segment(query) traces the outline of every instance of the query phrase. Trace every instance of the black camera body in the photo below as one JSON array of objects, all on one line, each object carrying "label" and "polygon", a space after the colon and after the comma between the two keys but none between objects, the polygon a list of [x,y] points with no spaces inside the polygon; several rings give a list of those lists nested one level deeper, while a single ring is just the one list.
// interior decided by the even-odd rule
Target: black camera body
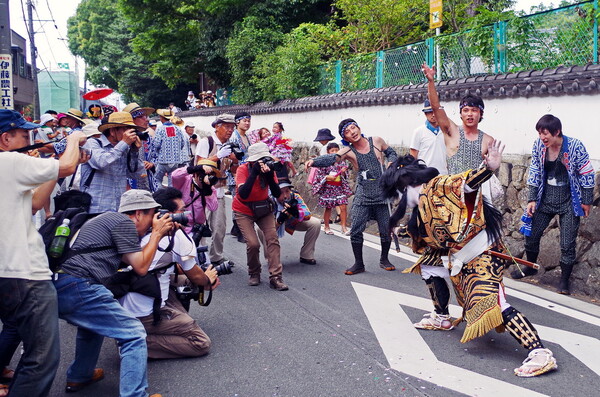
[{"label": "black camera body", "polygon": [[209,226],[206,224],[194,224],[191,231],[191,235],[192,239],[198,248],[200,248],[200,240],[204,237],[212,237],[212,233]]},{"label": "black camera body", "polygon": [[283,170],[283,165],[281,162],[273,160],[273,159],[268,157],[264,157],[264,158],[258,160],[267,166],[271,170],[277,173]]},{"label": "black camera body", "polygon": [[228,142],[223,145],[225,148],[226,146],[230,147],[232,152],[239,161],[243,159],[245,153],[244,152],[237,143],[233,142]]},{"label": "black camera body", "polygon": [[136,131],[136,135],[143,141],[147,141],[150,137],[149,133],[146,131]]},{"label": "black camera body", "polygon": [[197,134],[193,134],[190,136],[191,137],[189,138],[194,140],[198,138]]},{"label": "black camera body", "polygon": [[173,221],[174,222],[181,224],[182,226],[186,226],[189,223],[188,216],[190,213],[190,211],[186,211],[181,213],[172,213],[169,211],[165,209],[159,209],[158,211],[159,215],[158,217],[160,218],[166,214],[170,214]]}]

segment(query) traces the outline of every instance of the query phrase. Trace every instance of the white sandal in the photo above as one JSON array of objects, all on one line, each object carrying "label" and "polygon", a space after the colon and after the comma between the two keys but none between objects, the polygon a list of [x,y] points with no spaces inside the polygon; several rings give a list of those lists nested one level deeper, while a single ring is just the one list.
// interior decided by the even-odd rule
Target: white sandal
[{"label": "white sandal", "polygon": [[415,328],[419,329],[432,330],[437,330],[448,331],[454,328],[449,315],[440,315],[435,312],[431,312],[424,315],[422,320],[420,322],[414,323]]},{"label": "white sandal", "polygon": [[[514,370],[515,375],[521,377],[534,377],[558,368],[556,360],[553,356],[553,354],[549,349],[541,348],[530,351],[527,358],[523,362],[522,366]],[[527,370],[527,373],[522,371]]]}]

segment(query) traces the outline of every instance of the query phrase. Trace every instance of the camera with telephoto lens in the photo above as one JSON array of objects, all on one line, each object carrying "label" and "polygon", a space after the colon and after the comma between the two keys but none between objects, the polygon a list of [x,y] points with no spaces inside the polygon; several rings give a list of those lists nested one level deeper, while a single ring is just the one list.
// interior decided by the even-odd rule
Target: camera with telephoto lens
[{"label": "camera with telephoto lens", "polygon": [[158,211],[159,215],[158,217],[160,218],[166,214],[170,214],[171,216],[172,221],[178,223],[183,226],[185,226],[189,223],[188,217],[191,213],[191,211],[185,211],[181,213],[172,213],[169,211],[165,209],[159,209]]},{"label": "camera with telephoto lens", "polygon": [[[225,261],[220,264],[215,266],[214,264],[213,267],[217,272],[217,275],[220,276],[230,274],[232,273],[232,268],[229,262]],[[199,266],[204,270],[202,271],[206,271],[210,265],[210,264],[209,264],[204,263]]]},{"label": "camera with telephoto lens", "polygon": [[283,165],[281,162],[273,160],[273,159],[268,157],[263,157],[262,159],[257,160],[265,165],[271,170],[275,172],[279,172],[283,169]]},{"label": "camera with telephoto lens", "polygon": [[147,141],[150,137],[148,132],[146,131],[136,131],[136,135],[143,141]]},{"label": "camera with telephoto lens", "polygon": [[238,160],[242,160],[244,156],[244,152],[237,143],[233,142],[228,142],[223,145],[223,147],[230,147],[232,152]]}]

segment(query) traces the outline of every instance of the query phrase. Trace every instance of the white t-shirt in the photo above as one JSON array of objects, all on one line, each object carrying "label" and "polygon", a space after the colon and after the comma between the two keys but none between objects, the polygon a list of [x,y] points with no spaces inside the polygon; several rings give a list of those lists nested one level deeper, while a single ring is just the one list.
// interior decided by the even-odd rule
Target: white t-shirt
[{"label": "white t-shirt", "polygon": [[36,229],[32,219],[32,197],[33,189],[46,182],[58,178],[59,162],[53,159],[34,158],[23,154],[3,151],[0,155],[0,185],[2,189],[0,196],[0,257],[0,278],[18,278],[30,280],[50,280],[52,274],[50,270],[42,238]]},{"label": "white t-shirt", "polygon": [[410,148],[418,151],[418,158],[423,160],[427,166],[436,168],[443,175],[447,175],[448,171],[446,159],[446,148],[444,140],[444,135],[440,128],[437,133],[432,132],[424,123],[414,131],[413,137],[410,146]]},{"label": "white t-shirt", "polygon": [[[209,138],[204,138],[199,140],[195,153],[196,156],[204,158],[208,158],[210,153],[209,152]],[[219,140],[214,132],[211,135],[213,139],[214,143],[213,151],[218,152],[224,144]],[[220,187],[216,188],[217,194],[217,198],[224,198],[224,187]]]},{"label": "white t-shirt", "polygon": [[[180,264],[184,271],[192,269],[196,264],[196,245],[189,239],[185,236],[181,230],[177,230],[172,251],[168,253],[157,250],[149,269],[152,270],[158,265],[165,263],[176,262]],[[131,292],[119,299],[120,304],[135,317],[143,317],[152,314],[153,308],[153,298],[135,292]],[[161,306],[163,308],[168,297],[169,293],[170,276],[174,271],[174,265],[167,269],[165,273],[159,275],[158,279],[160,284],[162,301]],[[158,245],[165,250],[169,244],[168,237],[163,237]],[[141,245],[145,246],[148,242],[150,238],[150,233],[142,238]]]}]

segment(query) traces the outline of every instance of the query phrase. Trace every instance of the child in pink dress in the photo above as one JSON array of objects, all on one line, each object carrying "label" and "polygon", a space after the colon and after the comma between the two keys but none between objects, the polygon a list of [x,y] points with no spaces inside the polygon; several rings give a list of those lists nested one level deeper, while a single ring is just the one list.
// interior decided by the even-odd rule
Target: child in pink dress
[{"label": "child in pink dress", "polygon": [[[347,174],[348,164],[344,161],[328,167],[318,168],[313,186],[313,194],[320,194],[318,205],[325,208],[324,216],[325,234],[333,234],[329,227],[331,212],[333,208],[339,205],[341,222],[342,233],[349,234],[346,226],[348,197],[353,193],[347,180]],[[332,142],[327,145],[327,154],[336,154],[339,150],[339,144]]]}]

